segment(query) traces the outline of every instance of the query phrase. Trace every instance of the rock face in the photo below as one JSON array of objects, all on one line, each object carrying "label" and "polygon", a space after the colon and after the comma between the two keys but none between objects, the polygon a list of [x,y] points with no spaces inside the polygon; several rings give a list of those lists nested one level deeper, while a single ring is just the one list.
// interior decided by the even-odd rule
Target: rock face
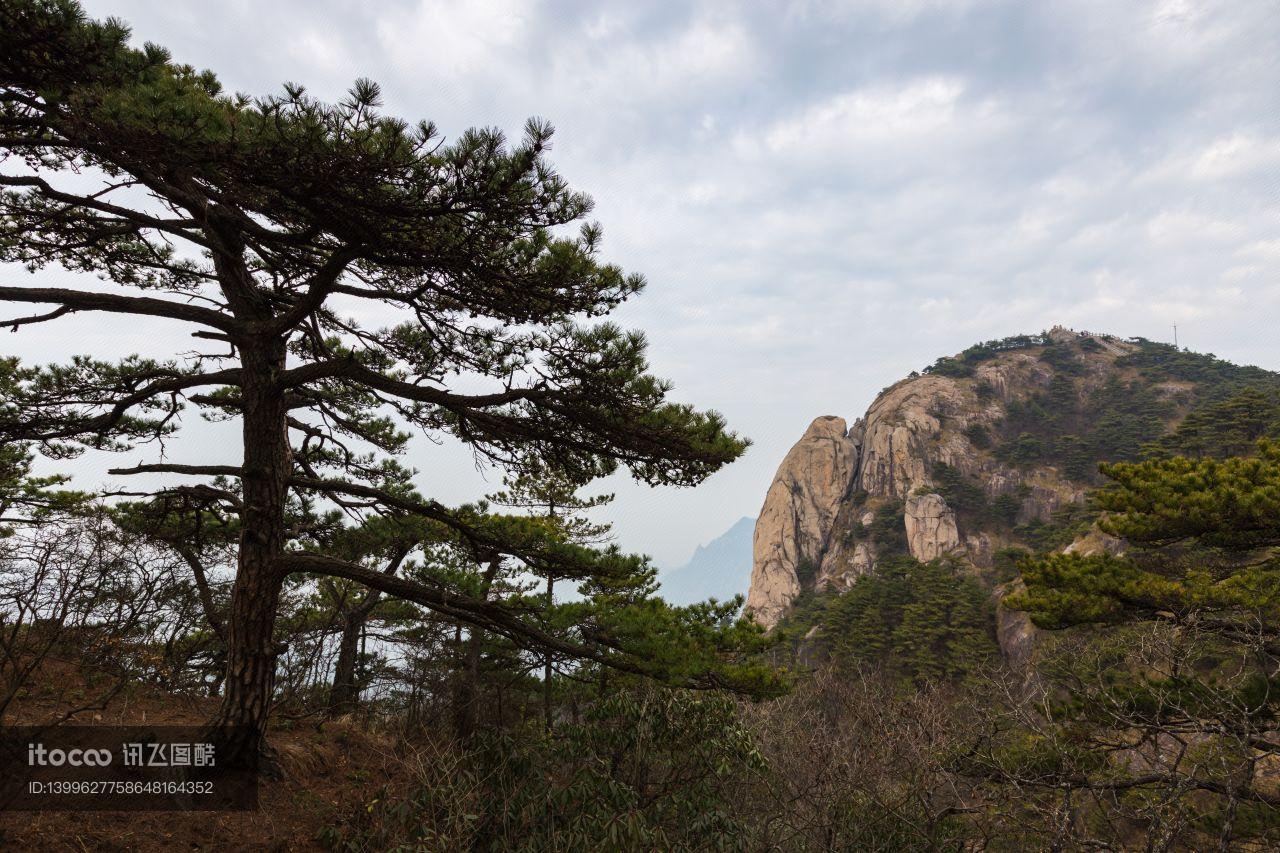
[{"label": "rock face", "polygon": [[1030,662],[1036,641],[1036,629],[1027,613],[1010,609],[1004,606],[1003,601],[1008,595],[1025,591],[1025,585],[1021,578],[996,588],[995,595],[997,600],[996,613],[996,624],[997,640],[1004,659],[1016,667],[1022,667]]},{"label": "rock face", "polygon": [[907,497],[904,518],[908,545],[911,556],[923,562],[928,562],[954,550],[961,544],[955,514],[939,494],[912,495]]},{"label": "rock face", "polygon": [[873,403],[863,420],[857,425],[861,432],[863,450],[859,464],[858,486],[872,496],[906,498],[915,488],[930,485],[930,446],[943,430],[939,415],[949,411],[960,412],[967,406],[962,389],[943,377],[925,376],[890,387]]},{"label": "rock face", "polygon": [[[905,496],[905,527],[909,552],[924,562],[955,550],[962,544],[954,513],[939,494],[913,494],[916,488],[929,486],[929,456],[922,448],[941,430],[939,421],[924,411],[925,399],[915,392],[889,398],[890,404],[874,406],[865,421],[859,419],[849,431],[843,418],[820,416],[785,457],[774,478],[756,524],[753,545],[753,568],[747,607],[764,626],[771,627],[785,614],[806,580],[844,585],[875,568],[875,548],[864,540],[847,546],[833,535],[841,505],[855,488],[880,497]],[[872,523],[875,513],[864,513],[856,523],[865,528]]]},{"label": "rock face", "polygon": [[932,488],[931,470],[938,461],[966,470],[980,468],[970,443],[956,429],[998,418],[1003,409],[981,405],[969,388],[943,376],[924,376],[896,384],[880,395],[865,415],[846,431],[844,419],[832,416],[818,417],[781,463],[756,524],[753,571],[747,607],[764,626],[771,627],[786,613],[805,582],[841,587],[874,569],[877,549],[868,539],[844,535],[848,528],[869,528],[875,517],[874,511],[843,510],[851,494],[860,493],[877,503],[903,501],[907,550],[923,562],[964,548],[954,512]]},{"label": "rock face", "polygon": [[828,537],[841,502],[850,487],[858,458],[858,444],[847,433],[845,421],[839,417],[826,416],[817,418],[784,459],[776,474],[756,523],[753,544],[753,567],[747,606],[764,625],[772,626],[784,615],[799,592],[801,579],[816,573],[827,550]]}]

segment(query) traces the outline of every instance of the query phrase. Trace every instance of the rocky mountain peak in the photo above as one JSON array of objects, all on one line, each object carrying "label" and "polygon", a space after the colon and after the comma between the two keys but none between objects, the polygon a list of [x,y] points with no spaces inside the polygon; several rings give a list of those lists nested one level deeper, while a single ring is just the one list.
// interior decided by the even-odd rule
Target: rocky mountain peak
[{"label": "rocky mountain peak", "polygon": [[835,416],[823,416],[814,420],[780,465],[769,490],[754,532],[752,577],[747,605],[762,623],[772,626],[784,615],[799,592],[802,584],[823,561],[836,515],[853,481],[859,457],[859,442],[848,434],[845,420]]},{"label": "rocky mountain peak", "polygon": [[765,626],[777,625],[804,590],[843,590],[889,554],[905,554],[924,562],[940,558],[956,560],[994,589],[1016,580],[1011,552],[1064,547],[1090,530],[1084,496],[1099,483],[1098,462],[1138,458],[1145,447],[1168,436],[1187,414],[1207,409],[1244,387],[1264,386],[1280,394],[1280,376],[1137,338],[1125,339],[1056,327],[1047,332],[982,343],[932,365],[884,389],[851,428],[838,416],[817,417],[783,460],[768,491],[755,528],[748,607]]}]

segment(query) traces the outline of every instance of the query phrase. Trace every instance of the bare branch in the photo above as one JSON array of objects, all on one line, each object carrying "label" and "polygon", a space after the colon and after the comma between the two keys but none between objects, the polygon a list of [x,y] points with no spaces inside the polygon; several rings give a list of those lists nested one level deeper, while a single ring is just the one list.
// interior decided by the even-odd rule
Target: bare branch
[{"label": "bare branch", "polygon": [[267,334],[277,334],[285,332],[304,320],[323,303],[350,262],[355,259],[357,253],[349,247],[344,247],[333,252],[321,268],[312,276],[307,292],[284,313],[265,325],[263,332]]},{"label": "bare branch", "polygon": [[365,366],[352,357],[309,364],[283,372],[279,377],[283,387],[294,387],[327,378],[350,379],[398,398],[435,404],[450,409],[476,408],[501,405],[513,402],[544,399],[556,393],[548,387],[516,388],[485,395],[462,395],[394,379]]},{"label": "bare branch", "polygon": [[51,312],[39,315],[35,315],[9,320],[0,321],[0,327],[10,327],[10,331],[16,332],[20,326],[52,320],[71,312],[73,310],[68,306],[64,305]]},{"label": "bare branch", "polygon": [[18,176],[0,175],[0,186],[30,187],[44,197],[72,206],[85,208],[112,215],[137,227],[154,229],[180,236],[202,246],[209,245],[195,230],[199,224],[194,219],[167,220],[147,215],[137,210],[109,203],[93,197],[80,196],[58,190],[42,178],[31,176]]},{"label": "bare branch", "polygon": [[81,435],[102,433],[110,429],[121,421],[130,408],[160,394],[175,394],[186,389],[206,385],[239,385],[241,373],[237,367],[206,374],[180,375],[158,379],[135,392],[116,400],[108,412],[80,421],[72,421],[62,428],[45,432],[22,428],[31,424],[19,424],[11,431],[14,437],[24,440],[48,441],[69,438]]},{"label": "bare branch", "polygon": [[234,335],[238,329],[232,319],[215,310],[148,297],[131,297],[112,294],[96,293],[59,288],[0,287],[0,302],[13,302],[59,304],[71,311],[99,311],[161,317],[210,326]]},{"label": "bare branch", "polygon": [[285,573],[307,572],[352,580],[397,598],[413,602],[481,629],[492,631],[516,642],[533,642],[544,648],[580,659],[589,659],[612,668],[640,675],[650,674],[639,664],[606,652],[599,645],[574,643],[549,634],[519,618],[500,604],[479,600],[331,557],[308,553],[289,553],[280,558]]},{"label": "bare branch", "polygon": [[108,469],[108,474],[122,476],[150,473],[169,473],[199,476],[221,476],[242,477],[242,469],[238,466],[212,465],[192,465],[161,463],[154,464],[143,464],[127,468],[116,468]]}]

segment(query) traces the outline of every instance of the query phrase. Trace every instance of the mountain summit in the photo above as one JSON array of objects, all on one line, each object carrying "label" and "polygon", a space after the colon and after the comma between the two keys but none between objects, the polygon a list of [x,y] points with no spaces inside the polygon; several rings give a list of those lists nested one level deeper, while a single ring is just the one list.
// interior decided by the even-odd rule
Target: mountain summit
[{"label": "mountain summit", "polygon": [[[1094,550],[1115,546],[1095,530],[1085,494],[1102,483],[1098,463],[1138,459],[1144,454],[1223,455],[1247,451],[1260,436],[1276,433],[1280,418],[1280,374],[1138,338],[1120,338],[1057,327],[1047,332],[981,343],[886,388],[852,427],[836,415],[817,418],[781,463],[756,523],[748,607],[765,626],[777,625],[804,593],[844,590],[888,556],[902,554],[924,562],[944,557],[957,562],[998,594],[1017,579],[1016,558],[1025,552],[1061,549]],[[1030,626],[1001,625],[1002,646],[1009,655]]]}]

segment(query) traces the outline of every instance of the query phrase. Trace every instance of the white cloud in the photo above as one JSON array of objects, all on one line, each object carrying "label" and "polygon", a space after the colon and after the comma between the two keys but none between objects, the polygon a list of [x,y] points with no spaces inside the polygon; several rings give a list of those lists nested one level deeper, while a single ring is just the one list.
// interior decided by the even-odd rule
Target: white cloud
[{"label": "white cloud", "polygon": [[962,82],[953,78],[927,78],[901,86],[879,86],[843,94],[809,108],[796,118],[779,122],[768,129],[764,138],[766,147],[773,152],[785,151],[802,155],[811,152],[827,153],[850,145],[896,143],[915,144],[920,137],[943,131],[955,121],[958,100],[965,90]]},{"label": "white cloud", "polygon": [[1148,237],[1158,246],[1187,248],[1208,243],[1217,244],[1231,243],[1239,238],[1243,227],[1234,222],[1207,217],[1187,210],[1163,211],[1148,222],[1145,229]]},{"label": "white cloud", "polygon": [[769,160],[799,171],[835,170],[835,178],[856,169],[860,178],[867,180],[895,179],[951,171],[960,164],[954,159],[995,144],[1015,127],[1016,121],[994,98],[967,99],[965,81],[955,76],[931,76],[901,83],[879,84],[844,92],[812,104],[761,129],[741,129],[733,138],[734,151],[745,160]]},{"label": "white cloud", "polygon": [[391,61],[402,68],[411,69],[420,75],[438,74],[456,77],[490,71],[508,64],[510,58],[502,54],[517,45],[529,35],[528,16],[537,15],[537,4],[523,0],[470,0],[464,4],[443,0],[419,0],[412,15],[389,13],[380,17],[377,23],[377,33]]},{"label": "white cloud", "polygon": [[1275,264],[1280,268],[1280,238],[1262,240],[1244,245],[1237,249],[1236,254],[1248,257],[1255,257]]},{"label": "white cloud", "polygon": [[751,36],[741,22],[720,16],[699,17],[651,40],[637,42],[616,31],[584,43],[567,40],[551,59],[554,67],[552,85],[561,87],[580,103],[609,112],[628,107],[668,111],[717,85],[735,85],[741,78],[753,75]]},{"label": "white cloud", "polygon": [[1174,149],[1139,176],[1140,182],[1173,186],[1187,186],[1189,182],[1208,184],[1270,177],[1271,181],[1280,182],[1280,134],[1238,131],[1206,140],[1197,138],[1185,143],[1174,142]]},{"label": "white cloud", "polygon": [[[292,78],[337,95],[357,75],[382,80],[392,109],[410,119],[433,118],[450,136],[475,123],[517,129],[527,115],[545,115],[560,128],[552,158],[574,185],[593,194],[606,235],[604,255],[650,277],[650,288],[618,318],[649,332],[655,370],[675,380],[679,399],[725,410],[731,425],[758,440],[749,456],[695,491],[623,489],[614,515],[623,546],[655,552],[670,563],[758,506],[778,461],[814,415],[856,417],[884,384],[975,341],[1055,324],[1166,339],[1174,322],[1185,344],[1280,369],[1280,342],[1267,325],[1280,313],[1280,20],[1273,0],[1070,0],[1036,3],[929,0],[809,0],[787,6],[719,2],[573,5],[495,0],[455,3],[396,0],[360,8],[327,3],[211,4],[187,0],[87,0],[94,16],[120,15],[183,59],[219,70],[233,87],[261,94]],[[465,493],[467,464],[437,461],[429,447],[413,463],[432,471],[432,486]],[[117,328],[87,340],[112,352],[150,346],[145,330]],[[52,356],[57,342],[14,335],[14,350]]]},{"label": "white cloud", "polygon": [[[796,0],[788,6],[787,16],[795,20],[808,22],[815,21],[822,22],[879,20],[894,24],[904,24],[926,14],[957,14],[965,12],[983,4],[982,0]],[[988,1],[985,5],[996,5]]]},{"label": "white cloud", "polygon": [[1230,137],[1216,140],[1201,152],[1191,165],[1190,173],[1192,177],[1211,180],[1251,174],[1266,169],[1280,169],[1280,138],[1263,138],[1253,135],[1237,134]]},{"label": "white cloud", "polygon": [[316,67],[323,66],[332,73],[353,66],[353,60],[342,39],[341,33],[331,29],[324,30],[313,27],[304,27],[292,38],[287,42],[286,50],[291,60]]}]

